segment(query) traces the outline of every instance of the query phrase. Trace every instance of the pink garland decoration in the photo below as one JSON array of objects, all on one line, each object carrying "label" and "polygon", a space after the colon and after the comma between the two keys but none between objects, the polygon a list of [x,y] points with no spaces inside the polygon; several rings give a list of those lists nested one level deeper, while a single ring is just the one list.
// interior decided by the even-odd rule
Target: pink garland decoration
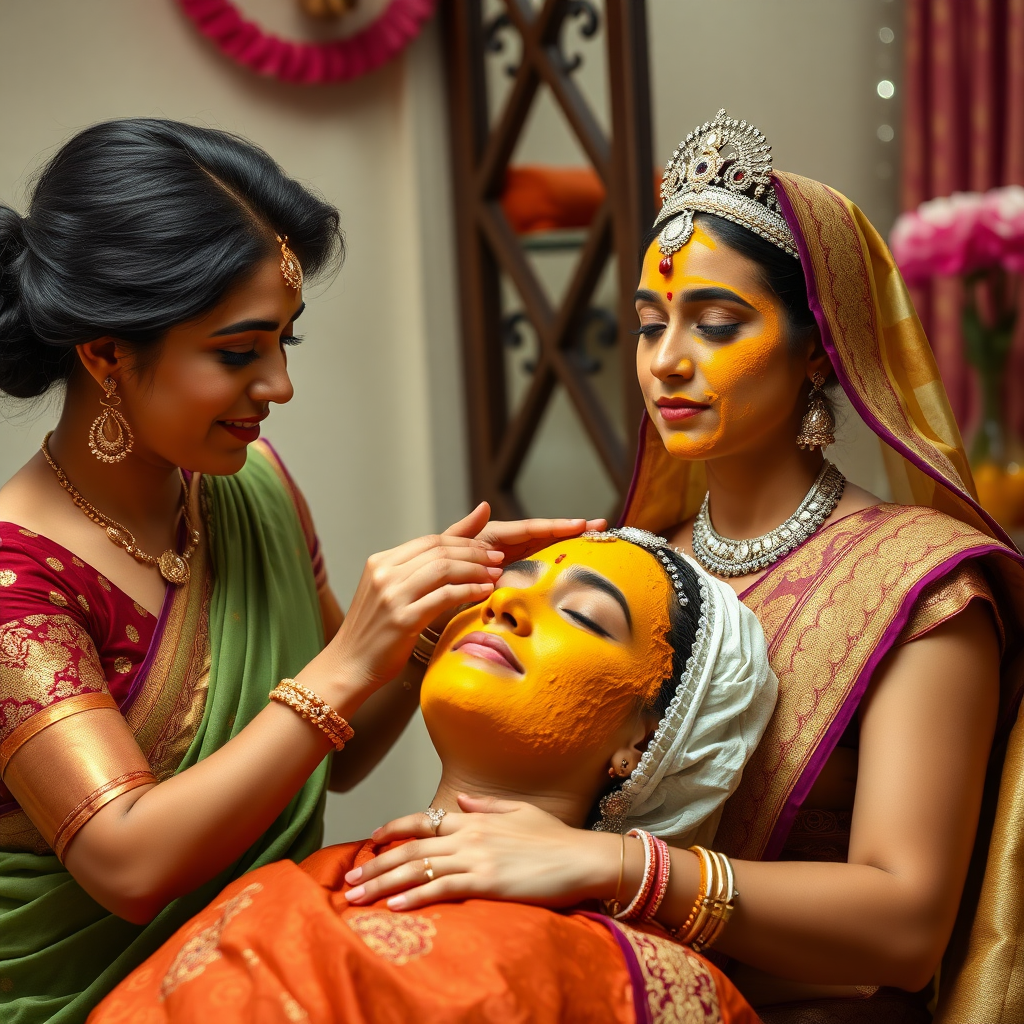
[{"label": "pink garland decoration", "polygon": [[180,5],[202,34],[208,38],[227,56],[260,75],[271,76],[290,83],[308,85],[346,81],[373,71],[397,55],[419,34],[425,21],[435,12],[436,0],[393,0],[377,19],[354,36],[322,43],[290,42],[264,32],[255,23],[245,20],[229,0],[179,0]]}]

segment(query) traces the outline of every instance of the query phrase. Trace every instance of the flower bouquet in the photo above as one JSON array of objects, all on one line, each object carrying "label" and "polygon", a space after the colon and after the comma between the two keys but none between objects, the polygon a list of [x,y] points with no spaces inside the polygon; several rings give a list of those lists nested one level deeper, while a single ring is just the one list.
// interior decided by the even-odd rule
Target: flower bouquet
[{"label": "flower bouquet", "polygon": [[936,276],[962,276],[965,285],[961,325],[967,360],[978,374],[982,401],[981,420],[969,452],[981,504],[1007,528],[1024,525],[1024,452],[1007,427],[1003,395],[1005,372],[1017,324],[1021,274],[1024,270],[1024,188],[1014,185],[979,193],[965,192],[930,200],[898,218],[890,237],[891,250],[908,284],[921,284]]}]

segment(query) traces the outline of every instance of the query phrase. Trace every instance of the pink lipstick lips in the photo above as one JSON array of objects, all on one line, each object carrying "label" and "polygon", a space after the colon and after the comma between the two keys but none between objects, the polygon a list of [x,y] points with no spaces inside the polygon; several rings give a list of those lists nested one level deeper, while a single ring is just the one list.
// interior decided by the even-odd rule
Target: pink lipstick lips
[{"label": "pink lipstick lips", "polygon": [[505,641],[495,634],[479,631],[475,631],[460,639],[452,649],[479,658],[493,662],[504,667],[509,668],[519,674],[523,674],[524,670]]},{"label": "pink lipstick lips", "polygon": [[656,403],[663,418],[667,421],[672,422],[686,419],[694,416],[710,407],[708,403],[700,403],[684,397],[667,397],[659,398]]}]

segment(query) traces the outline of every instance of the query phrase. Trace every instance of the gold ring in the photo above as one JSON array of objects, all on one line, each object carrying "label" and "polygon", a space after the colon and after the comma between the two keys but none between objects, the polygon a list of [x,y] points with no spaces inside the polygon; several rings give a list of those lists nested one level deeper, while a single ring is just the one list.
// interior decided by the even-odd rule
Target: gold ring
[{"label": "gold ring", "polygon": [[433,881],[434,877],[434,872],[432,867],[431,867],[429,859],[424,858],[423,862],[425,875],[428,881]]}]

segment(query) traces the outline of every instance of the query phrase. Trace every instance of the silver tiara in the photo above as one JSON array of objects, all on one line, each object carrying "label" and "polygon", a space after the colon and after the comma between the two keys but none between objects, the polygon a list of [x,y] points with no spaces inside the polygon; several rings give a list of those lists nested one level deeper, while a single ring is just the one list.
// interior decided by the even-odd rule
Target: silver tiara
[{"label": "silver tiara", "polygon": [[723,107],[713,120],[693,130],[677,148],[666,165],[661,187],[662,206],[653,226],[664,225],[657,239],[663,256],[670,257],[688,242],[693,232],[693,215],[698,212],[716,215],[746,228],[799,259],[795,239],[781,212],[771,179],[772,169],[771,148],[763,134],[753,125],[729,117]]}]

